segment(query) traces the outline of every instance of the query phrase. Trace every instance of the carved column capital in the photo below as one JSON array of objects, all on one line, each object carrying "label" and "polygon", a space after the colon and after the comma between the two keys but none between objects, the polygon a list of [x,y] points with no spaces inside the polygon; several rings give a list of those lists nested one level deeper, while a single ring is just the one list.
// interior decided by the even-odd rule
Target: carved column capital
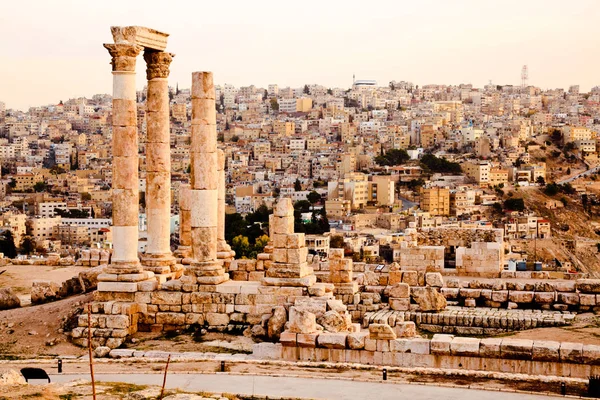
[{"label": "carved column capital", "polygon": [[111,64],[113,71],[118,71],[135,72],[136,58],[140,53],[144,47],[138,45],[122,43],[124,44],[104,44],[104,46],[109,52],[112,58]]},{"label": "carved column capital", "polygon": [[147,69],[146,68],[147,81],[155,78],[168,78],[170,72],[169,69],[170,64],[175,54],[159,51],[154,51],[146,49],[144,53],[144,60],[146,61]]}]

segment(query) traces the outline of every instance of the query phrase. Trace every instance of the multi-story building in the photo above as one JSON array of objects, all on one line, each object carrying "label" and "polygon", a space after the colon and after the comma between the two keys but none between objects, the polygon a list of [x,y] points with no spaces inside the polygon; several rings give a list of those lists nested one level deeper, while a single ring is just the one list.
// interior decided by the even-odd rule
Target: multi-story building
[{"label": "multi-story building", "polygon": [[420,208],[432,216],[450,216],[450,192],[449,188],[433,187],[431,188],[422,188],[420,194]]}]

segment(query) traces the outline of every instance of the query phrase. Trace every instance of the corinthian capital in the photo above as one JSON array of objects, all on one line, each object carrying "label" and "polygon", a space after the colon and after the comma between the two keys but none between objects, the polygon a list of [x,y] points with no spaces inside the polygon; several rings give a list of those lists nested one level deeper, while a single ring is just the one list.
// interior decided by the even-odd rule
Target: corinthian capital
[{"label": "corinthian capital", "polygon": [[138,45],[122,43],[123,44],[104,44],[104,46],[109,52],[112,58],[111,64],[113,71],[124,71],[135,72],[136,58],[140,53],[144,47]]},{"label": "corinthian capital", "polygon": [[173,57],[174,57],[174,54],[161,51],[155,51],[146,49],[144,53],[144,60],[146,61],[147,67],[146,72],[148,81],[155,78],[167,78],[169,75],[169,67]]}]

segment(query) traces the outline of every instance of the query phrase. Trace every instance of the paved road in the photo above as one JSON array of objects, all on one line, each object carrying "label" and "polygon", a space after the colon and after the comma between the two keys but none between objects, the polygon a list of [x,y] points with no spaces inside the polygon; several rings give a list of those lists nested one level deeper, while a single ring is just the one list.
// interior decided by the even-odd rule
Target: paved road
[{"label": "paved road", "polygon": [[[405,384],[377,383],[322,379],[214,374],[169,374],[167,380],[167,388],[178,388],[192,392],[201,391],[220,393],[224,392],[251,395],[310,398],[315,399],[350,400],[364,399],[383,400],[409,399],[414,400],[479,400],[483,397],[487,400],[535,400],[548,399],[548,396],[544,396],[476,390]],[[125,382],[143,385],[161,385],[164,376],[160,374],[96,374],[97,381]],[[90,379],[85,375],[51,375],[52,382],[65,382],[80,378]]]},{"label": "paved road", "polygon": [[595,167],[594,167],[574,176],[557,182],[559,184],[564,184],[572,181],[583,176],[585,176],[590,175],[599,171],[600,169],[600,165]]}]

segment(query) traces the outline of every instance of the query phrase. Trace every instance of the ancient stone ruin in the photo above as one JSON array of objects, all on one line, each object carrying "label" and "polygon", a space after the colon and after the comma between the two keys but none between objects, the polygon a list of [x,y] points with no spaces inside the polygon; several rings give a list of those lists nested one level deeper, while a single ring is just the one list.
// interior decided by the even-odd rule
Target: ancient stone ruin
[{"label": "ancient stone ruin", "polygon": [[[331,249],[328,261],[310,261],[303,233],[295,233],[292,200],[282,197],[270,217],[270,242],[256,260],[238,260],[225,241],[225,198],[224,155],[217,147],[215,96],[212,72],[192,73],[191,181],[180,190],[180,246],[172,255],[169,246],[170,181],[168,91],[167,79],[173,54],[165,53],[167,34],[140,27],[112,27],[115,44],[105,45],[113,58],[113,198],[114,250],[109,264],[99,276],[92,309],[92,346],[118,348],[136,331],[173,331],[196,325],[215,330],[242,332],[271,343],[257,343],[255,356],[292,360],[353,362],[406,366],[435,366],[445,356],[448,367],[468,362],[476,369],[485,363],[495,369],[491,361],[455,359],[451,357],[509,358],[537,362],[543,360],[574,365],[575,360],[586,360],[590,365],[600,363],[600,347],[579,346],[575,355],[570,344],[544,344],[498,339],[457,338],[452,335],[489,335],[536,327],[568,325],[572,320],[571,311],[596,310],[600,307],[600,281],[588,280],[551,282],[543,272],[532,272],[522,276],[501,274],[496,263],[503,253],[497,231],[476,232],[481,238],[467,246],[463,231],[451,237],[464,267],[477,276],[491,276],[495,279],[443,277],[446,243],[432,232],[402,247],[400,262],[389,265],[371,265],[344,258],[343,249]],[[138,171],[135,90],[135,60],[142,50],[147,64],[148,90],[147,196],[148,212],[148,251],[137,259]],[[76,344],[87,346],[88,315],[82,315],[71,335]],[[107,257],[95,254],[83,257],[90,266]],[[437,334],[432,340],[418,337],[417,328]],[[576,370],[573,374],[591,373],[589,369]]]}]

